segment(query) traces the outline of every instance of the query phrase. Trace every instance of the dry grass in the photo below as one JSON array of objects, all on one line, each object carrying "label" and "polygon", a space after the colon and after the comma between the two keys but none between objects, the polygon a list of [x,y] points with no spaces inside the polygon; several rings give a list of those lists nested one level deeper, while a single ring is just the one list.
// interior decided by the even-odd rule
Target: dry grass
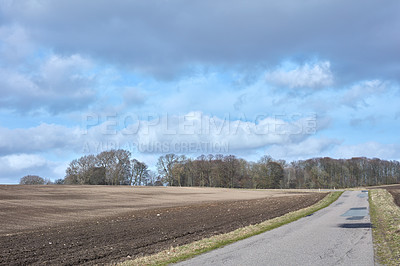
[{"label": "dry grass", "polygon": [[124,262],[120,265],[128,266],[133,265],[165,265],[181,261],[195,256],[200,254],[226,245],[276,228],[283,225],[297,220],[328,206],[338,198],[343,192],[332,192],[319,202],[311,206],[294,212],[288,213],[282,216],[266,221],[262,223],[241,228],[226,234],[217,235],[194,242],[193,243],[177,247],[171,247],[170,249],[150,256],[140,257],[134,260]]},{"label": "dry grass", "polygon": [[400,261],[400,208],[394,203],[392,195],[384,189],[375,189],[369,191],[370,195],[370,212],[371,220],[374,226],[373,231],[373,237],[376,257],[379,263],[386,265],[399,265]]}]

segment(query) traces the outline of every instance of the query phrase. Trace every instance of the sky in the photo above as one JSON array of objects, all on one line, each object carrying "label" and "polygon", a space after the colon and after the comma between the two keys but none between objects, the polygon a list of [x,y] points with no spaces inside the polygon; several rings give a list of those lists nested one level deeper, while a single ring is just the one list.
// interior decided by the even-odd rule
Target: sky
[{"label": "sky", "polygon": [[133,157],[154,168],[159,155],[173,153],[196,157],[202,154],[231,154],[255,162],[264,154],[289,161],[318,157],[347,158],[360,156],[400,161],[400,15],[400,1],[356,0],[351,1],[337,0],[277,1],[209,0],[193,1],[175,0],[117,1],[34,0],[26,1],[0,0],[0,184],[18,183],[21,177],[32,173],[53,180],[64,177],[69,162],[82,156],[120,148],[131,152]]}]

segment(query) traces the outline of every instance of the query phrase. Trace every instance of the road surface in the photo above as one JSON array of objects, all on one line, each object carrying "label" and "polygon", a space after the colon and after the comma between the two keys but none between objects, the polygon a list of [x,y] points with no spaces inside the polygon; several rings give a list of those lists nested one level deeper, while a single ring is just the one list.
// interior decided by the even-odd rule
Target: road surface
[{"label": "road surface", "polygon": [[267,232],[235,243],[180,263],[177,265],[364,265],[374,265],[374,257],[368,199],[368,192],[356,191],[345,191],[339,199],[328,207],[302,219]]}]

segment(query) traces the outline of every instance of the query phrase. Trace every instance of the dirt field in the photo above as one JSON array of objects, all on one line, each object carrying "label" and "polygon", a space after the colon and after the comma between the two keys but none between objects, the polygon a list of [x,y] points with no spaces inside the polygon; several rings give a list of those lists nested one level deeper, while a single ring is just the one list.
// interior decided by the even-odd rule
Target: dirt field
[{"label": "dirt field", "polygon": [[0,265],[25,264],[63,264],[67,265],[80,264],[100,264],[120,261],[144,254],[151,254],[173,246],[187,243],[216,234],[225,233],[246,225],[258,223],[313,204],[324,197],[325,193],[290,193],[279,191],[251,190],[236,190],[209,188],[165,188],[161,187],[145,188],[95,186],[0,186]]}]

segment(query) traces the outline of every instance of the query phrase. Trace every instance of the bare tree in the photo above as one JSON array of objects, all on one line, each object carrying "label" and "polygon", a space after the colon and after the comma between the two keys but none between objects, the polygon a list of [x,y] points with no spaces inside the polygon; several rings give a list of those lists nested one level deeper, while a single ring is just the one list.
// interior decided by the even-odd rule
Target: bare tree
[{"label": "bare tree", "polygon": [[143,185],[143,183],[147,178],[149,174],[148,166],[146,164],[135,159],[134,159],[131,161],[132,165],[132,172],[130,176],[130,180],[129,184],[132,185]]},{"label": "bare tree", "polygon": [[20,180],[20,184],[23,185],[44,185],[45,183],[45,179],[39,176],[35,175],[29,175],[22,177]]},{"label": "bare tree", "polygon": [[131,155],[129,151],[120,149],[116,150],[104,151],[96,156],[97,162],[98,165],[106,170],[106,184],[117,185],[121,185],[128,184],[129,182],[131,171],[130,155]]},{"label": "bare tree", "polygon": [[71,162],[66,170],[66,174],[65,181],[66,184],[90,184],[91,170],[97,166],[97,158],[93,155],[87,155],[89,156],[84,156],[78,159],[76,159]]},{"label": "bare tree", "polygon": [[153,186],[160,185],[160,182],[162,186],[163,185],[161,181],[161,177],[155,172],[150,170],[148,171],[148,175],[146,179],[146,186]]},{"label": "bare tree", "polygon": [[113,183],[119,185],[128,185],[129,181],[129,177],[131,172],[131,164],[130,157],[131,155],[129,151],[120,149],[119,150],[115,150],[116,163],[113,168],[109,169],[113,171],[114,181]]},{"label": "bare tree", "polygon": [[160,156],[158,160],[157,167],[159,173],[163,178],[168,185],[172,186],[176,185],[174,182],[173,172],[172,170],[175,164],[179,163],[182,161],[182,157],[174,154],[167,154],[163,156]]}]

